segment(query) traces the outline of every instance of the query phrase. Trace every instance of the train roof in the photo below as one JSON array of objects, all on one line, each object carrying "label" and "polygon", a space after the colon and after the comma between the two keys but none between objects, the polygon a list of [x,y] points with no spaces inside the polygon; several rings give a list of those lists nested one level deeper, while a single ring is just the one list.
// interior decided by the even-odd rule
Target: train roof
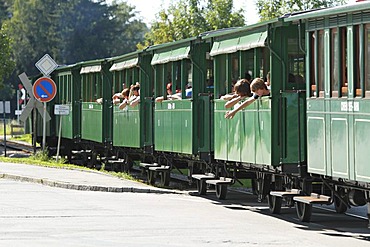
[{"label": "train roof", "polygon": [[322,17],[337,15],[346,14],[353,12],[368,11],[370,11],[370,1],[361,1],[363,2],[358,2],[339,6],[319,9],[316,9],[307,11],[295,13],[285,15],[284,18],[287,21],[297,21],[307,19],[321,18]]}]

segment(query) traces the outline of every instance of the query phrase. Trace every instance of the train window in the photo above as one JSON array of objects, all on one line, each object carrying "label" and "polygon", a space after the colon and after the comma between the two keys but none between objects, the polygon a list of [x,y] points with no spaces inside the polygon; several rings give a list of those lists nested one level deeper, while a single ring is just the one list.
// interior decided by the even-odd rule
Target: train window
[{"label": "train window", "polygon": [[354,58],[353,56],[354,62],[354,73],[353,75],[355,91],[355,96],[362,96],[362,91],[360,77],[361,70],[360,69],[360,60],[359,56],[360,44],[360,40],[359,36],[360,32],[360,27],[361,26],[357,25],[355,26],[354,27],[354,37],[353,41],[354,47]]},{"label": "train window", "polygon": [[340,55],[341,53],[340,66],[341,70],[340,71],[341,87],[341,91],[340,92],[342,97],[347,97],[348,95],[348,88],[347,69],[347,28],[343,27],[344,28],[340,28]]},{"label": "train window", "polygon": [[340,65],[339,41],[338,30],[335,28],[331,30],[331,55],[330,53],[331,59],[331,75],[331,96],[334,97],[338,97],[339,85],[339,68],[340,70],[339,63]]},{"label": "train window", "polygon": [[236,53],[231,54],[231,69],[232,77],[232,81],[235,82],[239,79],[240,75],[239,77],[239,54],[238,52]]},{"label": "train window", "polygon": [[324,76],[325,69],[324,54],[324,31],[322,30],[321,29],[318,33],[318,43],[317,52],[318,50],[317,56],[318,66],[317,77],[318,79],[316,87],[317,86],[319,90],[319,97],[324,97],[324,83],[325,85]]},{"label": "train window", "polygon": [[316,59],[315,46],[316,38],[315,32],[310,32],[309,35],[309,59],[310,67],[309,65],[310,71],[309,70],[310,78],[310,97],[317,97],[316,88],[316,70],[315,63]]},{"label": "train window", "polygon": [[67,77],[68,85],[68,92],[67,103],[71,103],[72,101],[72,75],[69,74]]},{"label": "train window", "polygon": [[365,27],[365,91],[366,91],[365,95],[366,97],[370,97],[370,24],[367,24]]}]

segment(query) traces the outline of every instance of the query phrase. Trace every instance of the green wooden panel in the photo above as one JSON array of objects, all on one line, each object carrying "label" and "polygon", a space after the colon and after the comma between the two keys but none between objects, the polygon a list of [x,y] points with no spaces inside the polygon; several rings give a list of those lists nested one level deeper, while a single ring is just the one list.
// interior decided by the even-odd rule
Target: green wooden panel
[{"label": "green wooden panel", "polygon": [[256,140],[256,122],[257,122],[256,118],[257,114],[256,109],[257,104],[252,104],[243,110],[242,113],[243,114],[240,131],[240,135],[242,138],[240,142],[241,144],[241,161],[243,162],[255,164],[256,162],[255,146]]},{"label": "green wooden panel", "polygon": [[118,106],[114,106],[113,119],[113,145],[116,146],[123,146],[123,140],[125,137],[123,127],[121,124],[123,121],[123,111],[118,108]]},{"label": "green wooden panel", "polygon": [[[72,139],[74,138],[73,133],[73,123],[74,125],[73,119],[74,111],[73,113],[73,108],[71,104],[68,104],[70,110],[69,115],[63,116],[58,116],[57,119],[57,131],[59,131],[59,127],[60,119],[58,118],[62,117],[62,137],[65,138]],[[58,135],[60,134],[58,133],[57,133]]]},{"label": "green wooden panel", "polygon": [[370,174],[369,151],[369,147],[370,125],[370,102],[367,100],[358,100],[357,103],[355,99],[354,106],[354,121],[353,126],[354,132],[353,137],[351,140],[354,144],[354,163],[355,181],[370,182]]},{"label": "green wooden panel", "polygon": [[172,122],[173,122],[171,107],[172,107],[172,102],[164,101],[162,102],[163,106],[162,113],[163,113],[162,117],[163,129],[163,134],[161,138],[164,138],[163,143],[163,151],[171,152],[173,149],[173,137],[172,139],[173,133],[173,126]]},{"label": "green wooden panel", "polygon": [[323,114],[307,114],[307,136],[308,144],[307,142],[308,162],[308,171],[310,172],[317,173],[325,175],[326,173],[325,157],[326,153],[325,142],[325,120]]},{"label": "green wooden panel", "polygon": [[114,135],[113,138],[113,142],[114,146],[128,147],[137,148],[141,148],[140,124],[140,117],[139,108],[137,107],[133,108],[127,107],[121,111],[117,106],[114,107],[113,124],[113,131]]},{"label": "green wooden panel", "polygon": [[348,121],[346,115],[339,115],[331,114],[330,130],[331,162],[332,175],[343,178],[349,178],[349,160],[348,153],[349,149],[348,128]]},{"label": "green wooden panel", "polygon": [[90,102],[88,103],[84,102],[83,104],[82,102],[82,113],[81,138],[85,140],[89,140],[99,142],[103,142],[102,137],[103,139],[102,132],[102,105],[98,104],[94,102]]},{"label": "green wooden panel", "polygon": [[171,128],[172,150],[172,152],[181,153],[182,151],[182,129],[184,125],[183,126],[182,111],[182,101],[180,100],[173,100],[171,101],[167,101],[167,104],[172,121],[170,122],[172,123]]},{"label": "green wooden panel", "polygon": [[182,113],[181,120],[182,118],[181,137],[181,144],[182,150],[181,152],[185,154],[192,154],[193,152],[193,123],[192,110],[193,102],[189,100],[183,100],[181,101],[182,107]]},{"label": "green wooden panel", "polygon": [[255,104],[258,104],[259,109],[257,113],[256,120],[256,129],[255,127],[256,135],[255,149],[256,151],[256,164],[262,164],[271,165],[271,113],[270,100],[267,98],[263,98],[255,102]]},{"label": "green wooden panel", "polygon": [[162,110],[163,104],[161,103],[155,103],[154,122],[154,138],[155,150],[158,151],[162,151],[164,147],[164,140],[165,136],[163,124],[163,116],[164,114]]},{"label": "green wooden panel", "polygon": [[226,110],[224,107],[225,101],[223,100],[215,100],[214,107],[214,153],[215,159],[226,160],[227,160],[228,153],[227,146],[227,142],[224,140],[228,140],[228,124],[230,120],[224,118]]},{"label": "green wooden panel", "polygon": [[241,160],[240,153],[241,155],[241,142],[240,144],[241,135],[240,131],[241,125],[241,121],[243,114],[239,111],[232,119],[228,119],[228,136],[227,143],[228,157],[227,159],[231,161],[235,161],[240,162]]},{"label": "green wooden panel", "polygon": [[305,143],[306,143],[305,126],[305,108],[306,104],[305,99],[305,94],[299,94],[295,92],[283,92],[281,97],[283,112],[281,113],[282,123],[282,129],[280,133],[282,137],[282,153],[281,162],[289,164],[297,164],[301,161],[306,160]]}]

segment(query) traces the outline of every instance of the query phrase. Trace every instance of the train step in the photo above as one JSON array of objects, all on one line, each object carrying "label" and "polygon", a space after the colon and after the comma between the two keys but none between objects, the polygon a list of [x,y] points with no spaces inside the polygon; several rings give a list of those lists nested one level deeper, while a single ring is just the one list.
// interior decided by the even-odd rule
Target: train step
[{"label": "train step", "polygon": [[310,196],[294,196],[293,199],[294,201],[301,202],[307,204],[331,204],[331,198],[328,196],[320,195],[312,192]]},{"label": "train step", "polygon": [[117,159],[113,160],[109,159],[110,160],[105,160],[106,163],[111,164],[121,164],[125,163],[125,160],[123,159]]},{"label": "train step", "polygon": [[148,168],[148,169],[152,171],[163,172],[168,171],[170,170],[170,166],[152,166]]},{"label": "train step", "polygon": [[204,181],[208,184],[216,185],[221,184],[231,184],[233,183],[233,179],[224,177],[220,177],[219,179],[213,179]]},{"label": "train step", "polygon": [[199,180],[207,180],[216,179],[214,174],[210,173],[206,173],[208,174],[192,174],[192,178]]},{"label": "train step", "polygon": [[148,168],[151,167],[157,167],[160,165],[157,163],[152,163],[154,164],[148,163],[141,163],[138,165],[146,170],[150,169]]},{"label": "train step", "polygon": [[90,153],[93,151],[91,150],[72,150],[71,153],[74,154],[79,154]]},{"label": "train step", "polygon": [[296,196],[300,196],[301,195],[301,191],[297,189],[291,189],[293,190],[281,191],[272,191],[271,190],[270,195],[278,197],[285,197],[292,198]]}]

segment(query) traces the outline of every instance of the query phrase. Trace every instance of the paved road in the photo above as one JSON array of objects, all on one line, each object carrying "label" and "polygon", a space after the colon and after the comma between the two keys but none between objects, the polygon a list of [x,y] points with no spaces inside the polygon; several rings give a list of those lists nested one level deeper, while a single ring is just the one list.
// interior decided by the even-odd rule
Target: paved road
[{"label": "paved road", "polygon": [[[368,229],[359,226],[342,231],[326,226],[323,221],[309,224],[302,224],[294,219],[286,220],[292,210],[288,209],[279,217],[274,217],[268,214],[266,207],[255,205],[255,199],[250,195],[231,193],[230,200],[222,202],[214,199],[214,194],[210,193],[205,197],[197,197],[184,194],[138,193],[109,193],[103,192],[71,190],[45,186],[38,184],[0,179],[0,220],[0,246],[25,246],[29,247],[50,246],[56,247],[63,246],[83,247],[120,246],[138,247],[145,246],[163,247],[190,246],[200,247],[207,246],[296,246],[302,247],[335,246],[369,246],[370,233]],[[355,220],[347,218],[339,221],[345,225],[350,225]],[[328,221],[337,221],[336,216],[332,216]],[[243,204],[233,203],[242,200]]]}]

